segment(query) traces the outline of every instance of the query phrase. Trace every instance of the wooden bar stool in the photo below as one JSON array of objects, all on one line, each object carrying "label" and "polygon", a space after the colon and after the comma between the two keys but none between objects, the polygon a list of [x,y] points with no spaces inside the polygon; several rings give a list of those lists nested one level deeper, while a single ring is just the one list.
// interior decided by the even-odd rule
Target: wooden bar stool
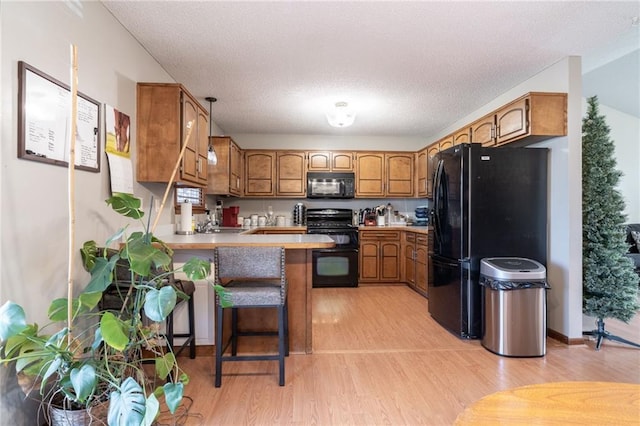
[{"label": "wooden bar stool", "polygon": [[[224,286],[224,290],[216,289],[216,299],[217,317],[215,343],[215,387],[221,387],[222,362],[229,361],[279,360],[279,386],[285,386],[285,356],[289,356],[289,340],[287,298],[287,282],[285,274],[285,249],[280,247],[219,247],[214,250],[214,274],[215,284]],[[278,312],[278,331],[260,331],[238,330],[238,308],[276,308]],[[239,336],[255,336],[257,335],[269,335],[278,336],[278,354],[263,354],[237,355],[237,342]],[[224,312],[227,308],[232,309],[231,335],[223,347]],[[231,344],[231,355],[224,354]]]}]

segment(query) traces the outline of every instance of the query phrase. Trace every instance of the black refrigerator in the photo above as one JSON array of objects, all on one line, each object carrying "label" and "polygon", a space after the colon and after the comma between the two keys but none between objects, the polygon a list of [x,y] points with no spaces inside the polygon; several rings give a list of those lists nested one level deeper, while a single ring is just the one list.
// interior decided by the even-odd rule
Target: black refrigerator
[{"label": "black refrigerator", "polygon": [[433,237],[432,273],[428,285],[428,305],[431,316],[446,329],[462,338],[480,338],[482,330],[482,309],[479,281],[480,259],[487,257],[521,257],[533,259],[547,266],[547,165],[548,149],[508,147],[486,148],[478,144],[462,144],[438,153],[435,158],[433,197]]}]

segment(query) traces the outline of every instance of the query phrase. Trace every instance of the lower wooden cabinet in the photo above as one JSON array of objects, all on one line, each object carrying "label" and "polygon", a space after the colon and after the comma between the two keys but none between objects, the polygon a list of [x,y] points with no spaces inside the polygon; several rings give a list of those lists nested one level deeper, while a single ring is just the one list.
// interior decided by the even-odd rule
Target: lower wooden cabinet
[{"label": "lower wooden cabinet", "polygon": [[427,239],[427,235],[415,233],[410,231],[405,231],[402,246],[402,258],[403,262],[402,277],[402,281],[406,283],[412,288],[421,294],[426,296],[427,292],[429,257]]},{"label": "lower wooden cabinet", "polygon": [[401,231],[371,230],[373,231],[363,230],[359,234],[360,242],[360,277],[359,281],[365,283],[385,283],[400,282],[400,237]]}]

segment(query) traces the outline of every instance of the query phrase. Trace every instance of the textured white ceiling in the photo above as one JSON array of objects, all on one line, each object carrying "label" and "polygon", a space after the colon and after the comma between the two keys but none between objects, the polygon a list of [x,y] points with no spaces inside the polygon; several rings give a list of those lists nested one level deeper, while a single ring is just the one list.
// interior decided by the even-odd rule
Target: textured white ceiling
[{"label": "textured white ceiling", "polygon": [[[213,120],[228,134],[248,133],[430,136],[556,62],[570,55],[587,56],[623,40],[638,44],[638,27],[631,26],[632,18],[640,14],[640,2],[583,1],[523,2],[490,1],[458,2],[289,1],[271,2],[165,1],[102,1],[105,5],[176,81],[181,83],[209,109],[204,97],[215,96],[219,100],[213,107]],[[343,130],[328,127],[323,110],[337,101],[347,101],[359,111],[354,125]]]}]

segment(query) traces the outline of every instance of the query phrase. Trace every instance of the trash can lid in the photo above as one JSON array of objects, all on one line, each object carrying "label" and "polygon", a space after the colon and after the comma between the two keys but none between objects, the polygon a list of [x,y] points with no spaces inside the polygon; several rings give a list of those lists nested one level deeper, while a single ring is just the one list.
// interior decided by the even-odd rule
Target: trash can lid
[{"label": "trash can lid", "polygon": [[532,259],[521,258],[517,257],[495,257],[491,258],[482,258],[480,265],[480,274],[501,280],[542,280],[546,279],[546,270],[544,266],[538,262]]}]

